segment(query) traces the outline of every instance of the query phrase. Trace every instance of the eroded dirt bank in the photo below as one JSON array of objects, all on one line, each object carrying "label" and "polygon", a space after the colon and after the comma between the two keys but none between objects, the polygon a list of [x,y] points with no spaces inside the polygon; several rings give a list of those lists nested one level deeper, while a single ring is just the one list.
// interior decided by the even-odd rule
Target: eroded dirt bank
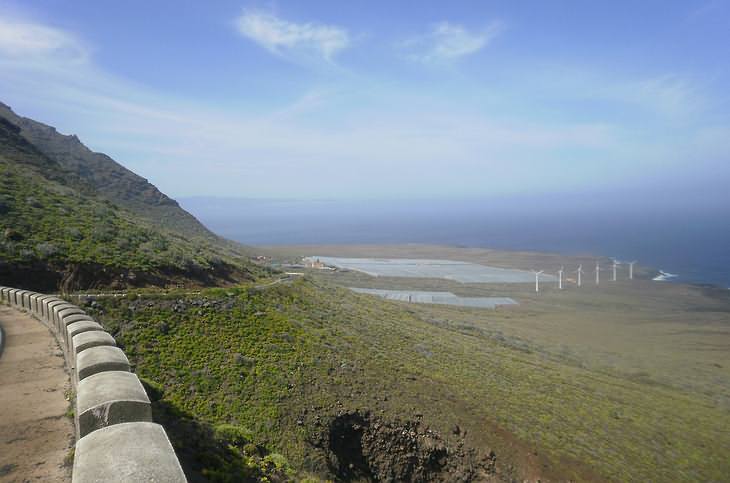
[{"label": "eroded dirt bank", "polygon": [[340,413],[326,424],[313,444],[327,452],[331,471],[342,481],[383,481],[387,482],[404,481],[439,482],[496,481],[496,454],[491,451],[479,451],[465,446],[464,439],[458,436],[459,428],[455,428],[456,443],[449,443],[438,433],[421,424],[420,420],[406,421],[395,420],[391,421],[367,412],[353,411]]}]

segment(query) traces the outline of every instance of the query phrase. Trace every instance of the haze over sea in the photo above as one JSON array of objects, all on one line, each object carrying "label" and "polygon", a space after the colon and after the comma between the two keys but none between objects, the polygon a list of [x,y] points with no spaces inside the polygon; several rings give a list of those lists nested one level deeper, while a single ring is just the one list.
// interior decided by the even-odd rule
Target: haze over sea
[{"label": "haze over sea", "polygon": [[[697,209],[698,202],[686,203],[691,209],[683,209],[684,202],[670,202],[671,194],[644,197],[640,204],[635,198],[603,205],[587,195],[577,202],[575,196],[545,196],[532,198],[448,201],[331,201],[263,200],[211,198],[189,198],[181,200],[183,205],[216,232],[228,238],[251,245],[304,244],[442,244],[515,250],[547,251],[568,254],[589,254],[613,257],[623,261],[638,260],[640,264],[677,275],[672,281],[716,285],[730,288],[730,214],[726,205],[708,200],[703,209]],[[534,267],[538,269],[554,270],[558,267]]]}]

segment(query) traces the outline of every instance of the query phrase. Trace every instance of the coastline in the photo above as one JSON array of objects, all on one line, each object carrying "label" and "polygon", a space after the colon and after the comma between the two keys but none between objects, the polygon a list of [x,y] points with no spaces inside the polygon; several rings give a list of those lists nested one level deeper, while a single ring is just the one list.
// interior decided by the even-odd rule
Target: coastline
[{"label": "coastline", "polygon": [[[514,250],[458,244],[407,243],[382,244],[376,243],[296,244],[278,243],[258,246],[262,252],[273,254],[279,257],[286,255],[294,255],[309,256],[314,254],[336,256],[349,256],[365,258],[379,257],[388,258],[439,258],[462,261],[527,270],[535,268],[556,270],[562,264],[566,266],[566,273],[570,264],[576,265],[583,264],[584,269],[594,266],[597,259],[604,267],[610,265],[612,259],[606,256],[600,256],[588,253],[565,253],[554,251]],[[676,273],[644,263],[639,259],[635,269],[635,277],[658,282],[725,290],[730,289],[725,283],[715,283],[707,281],[687,280],[681,273]],[[621,264],[619,270],[624,270],[627,264]],[[497,256],[497,263],[493,261],[493,256]],[[513,261],[512,265],[502,261]],[[535,264],[540,266],[532,267],[531,261]]]}]

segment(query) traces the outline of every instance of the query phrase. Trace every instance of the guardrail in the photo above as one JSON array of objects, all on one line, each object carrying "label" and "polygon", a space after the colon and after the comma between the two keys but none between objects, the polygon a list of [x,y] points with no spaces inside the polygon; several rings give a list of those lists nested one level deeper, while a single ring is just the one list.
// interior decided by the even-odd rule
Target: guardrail
[{"label": "guardrail", "polygon": [[76,396],[75,421],[76,441],[72,479],[72,483],[149,481],[174,483],[186,481],[185,475],[164,429],[152,421],[150,400],[137,376],[131,372],[129,362],[122,350],[117,347],[114,338],[80,308],[57,297],[24,290],[0,286],[0,302],[28,312],[47,326],[58,340],[71,374],[71,380]]}]

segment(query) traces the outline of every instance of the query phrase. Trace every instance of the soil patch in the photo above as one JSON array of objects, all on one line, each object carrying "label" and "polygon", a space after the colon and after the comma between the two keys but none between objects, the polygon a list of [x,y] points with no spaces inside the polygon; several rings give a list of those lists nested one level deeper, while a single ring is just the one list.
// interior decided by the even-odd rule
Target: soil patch
[{"label": "soil patch", "polygon": [[368,412],[353,411],[340,413],[330,421],[315,444],[327,452],[331,471],[342,481],[386,481],[459,482],[496,480],[496,455],[491,451],[482,451],[465,447],[463,438],[456,437],[456,443],[449,443],[437,432],[423,426],[419,420],[405,421],[387,421]]},{"label": "soil patch", "polygon": [[73,424],[66,414],[69,406],[66,396],[70,386],[62,355],[55,339],[44,325],[26,314],[0,305],[0,321],[6,340],[5,348],[0,359],[0,450],[0,483],[35,481],[48,481],[59,482],[70,481],[70,463],[67,459],[73,446]]}]

